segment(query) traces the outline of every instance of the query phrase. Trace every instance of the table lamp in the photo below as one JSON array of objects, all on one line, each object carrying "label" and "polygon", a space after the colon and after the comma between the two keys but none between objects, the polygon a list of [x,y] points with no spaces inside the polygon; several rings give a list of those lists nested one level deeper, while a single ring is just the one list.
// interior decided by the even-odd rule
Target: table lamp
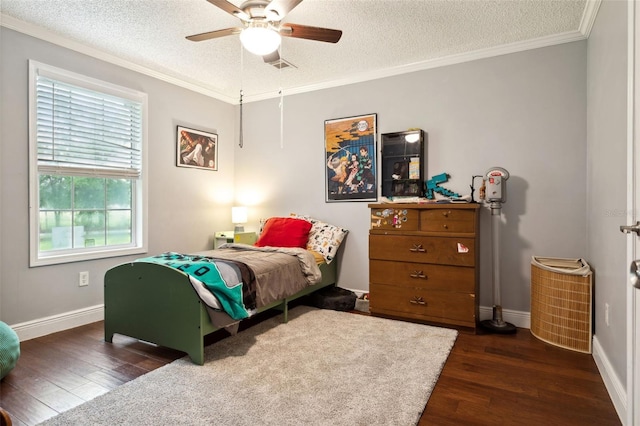
[{"label": "table lamp", "polygon": [[239,206],[240,207],[232,207],[232,222],[235,226],[233,233],[244,232],[244,228],[243,224],[247,222],[247,208]]}]

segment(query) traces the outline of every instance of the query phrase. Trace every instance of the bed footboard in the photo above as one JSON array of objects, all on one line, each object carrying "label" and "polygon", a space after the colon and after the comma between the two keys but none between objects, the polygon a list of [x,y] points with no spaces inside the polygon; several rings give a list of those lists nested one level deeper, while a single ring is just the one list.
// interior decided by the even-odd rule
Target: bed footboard
[{"label": "bed footboard", "polygon": [[[211,322],[206,308],[191,285],[186,274],[176,269],[160,264],[140,262],[131,262],[114,267],[106,272],[104,284],[105,314],[105,342],[112,342],[115,333],[132,337],[144,341],[186,352],[195,364],[204,364],[204,336],[218,330]],[[336,283],[336,269],[334,264],[330,265],[322,264],[321,269],[323,278],[321,282],[282,300],[261,308],[259,312],[274,308],[283,311],[285,323],[288,319],[288,303],[322,288]]]},{"label": "bed footboard", "polygon": [[206,309],[192,287],[186,274],[173,268],[162,265],[139,262],[132,262],[110,269],[105,275],[104,291],[105,303],[105,340],[111,343],[115,332],[148,342],[186,352],[196,364],[203,364],[203,336],[217,330],[210,322]]}]

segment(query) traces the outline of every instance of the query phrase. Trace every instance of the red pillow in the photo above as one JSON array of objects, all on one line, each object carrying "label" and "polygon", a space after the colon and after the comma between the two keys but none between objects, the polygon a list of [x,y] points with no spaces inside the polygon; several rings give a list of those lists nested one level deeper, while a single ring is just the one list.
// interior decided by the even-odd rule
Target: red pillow
[{"label": "red pillow", "polygon": [[306,220],[291,218],[269,218],[265,224],[262,232],[255,246],[260,247],[268,246],[277,247],[295,247],[306,248],[309,234],[312,224]]}]

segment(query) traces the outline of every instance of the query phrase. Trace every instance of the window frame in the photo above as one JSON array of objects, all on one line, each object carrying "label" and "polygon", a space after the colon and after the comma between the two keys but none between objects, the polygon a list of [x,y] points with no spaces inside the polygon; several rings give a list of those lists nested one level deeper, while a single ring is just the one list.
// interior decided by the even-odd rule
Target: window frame
[{"label": "window frame", "polygon": [[[50,265],[148,253],[148,228],[147,224],[148,204],[147,138],[148,110],[148,97],[146,93],[89,77],[29,59],[29,229],[30,267]],[[52,252],[40,252],[39,216],[40,210],[37,127],[36,77],[42,75],[63,82],[105,94],[131,100],[141,104],[142,133],[141,154],[141,175],[137,178],[132,178],[132,242],[126,245],[89,247],[69,249]]]}]

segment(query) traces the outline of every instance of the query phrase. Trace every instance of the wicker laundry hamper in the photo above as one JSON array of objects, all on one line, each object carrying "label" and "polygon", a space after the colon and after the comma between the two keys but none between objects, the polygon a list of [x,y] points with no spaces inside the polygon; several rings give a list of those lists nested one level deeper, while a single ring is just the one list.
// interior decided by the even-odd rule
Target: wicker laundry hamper
[{"label": "wicker laundry hamper", "polygon": [[591,353],[592,349],[592,272],[590,267],[584,259],[571,259],[540,257],[533,256],[531,263],[531,333],[539,339],[553,345],[572,350],[585,353]]}]

